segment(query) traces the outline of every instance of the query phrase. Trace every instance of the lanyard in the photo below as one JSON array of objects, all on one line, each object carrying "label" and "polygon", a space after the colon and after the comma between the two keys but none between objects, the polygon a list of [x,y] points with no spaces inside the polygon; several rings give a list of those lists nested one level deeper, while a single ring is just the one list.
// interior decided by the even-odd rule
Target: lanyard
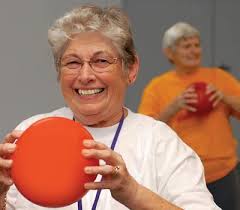
[{"label": "lanyard", "polygon": [[[111,145],[111,149],[114,150],[116,143],[118,139],[118,137],[122,127],[124,119],[124,110],[123,113],[118,125],[117,129],[115,134]],[[94,202],[91,210],[96,210],[97,204],[100,196],[101,190],[102,189],[98,189],[96,194]],[[78,202],[78,210],[82,210],[82,202],[80,199]]]}]

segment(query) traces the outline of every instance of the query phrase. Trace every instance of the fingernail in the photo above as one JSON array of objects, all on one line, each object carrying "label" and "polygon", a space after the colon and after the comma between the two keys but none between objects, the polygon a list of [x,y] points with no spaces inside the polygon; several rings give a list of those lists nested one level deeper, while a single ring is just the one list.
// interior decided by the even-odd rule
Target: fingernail
[{"label": "fingernail", "polygon": [[93,146],[95,142],[92,140],[84,140],[83,143],[83,145],[88,147]]},{"label": "fingernail", "polygon": [[13,184],[13,180],[10,178],[9,177],[6,181],[7,183],[5,184],[9,185],[12,185]]},{"label": "fingernail", "polygon": [[92,172],[91,171],[89,167],[85,167],[84,170],[84,172],[88,174],[88,173]]},{"label": "fingernail", "polygon": [[88,140],[84,140],[83,143],[84,146],[89,146],[90,144]]},{"label": "fingernail", "polygon": [[89,188],[90,190],[90,186],[89,183],[85,183],[84,186],[84,188],[88,190]]},{"label": "fingernail", "polygon": [[82,154],[86,156],[89,155],[89,151],[86,149],[82,149]]},{"label": "fingernail", "polygon": [[16,144],[8,144],[7,147],[7,151],[9,152],[13,152],[16,148]]},{"label": "fingernail", "polygon": [[11,160],[6,160],[6,166],[9,167],[11,166],[13,161],[10,159]]}]

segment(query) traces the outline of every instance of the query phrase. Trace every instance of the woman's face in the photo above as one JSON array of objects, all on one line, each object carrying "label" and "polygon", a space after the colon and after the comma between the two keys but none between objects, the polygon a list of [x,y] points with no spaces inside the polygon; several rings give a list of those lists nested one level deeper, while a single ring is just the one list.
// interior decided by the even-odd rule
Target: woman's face
[{"label": "woman's face", "polygon": [[[125,92],[129,83],[129,79],[135,78],[137,72],[137,68],[132,68],[127,71],[124,67],[122,59],[120,58],[117,50],[110,39],[98,32],[86,32],[75,35],[69,43],[61,59],[60,70],[60,84],[63,95],[67,104],[73,112],[76,119],[85,125],[96,126],[106,126],[114,124],[118,121],[121,116],[124,103]],[[93,68],[101,72],[94,71]]]},{"label": "woman's face", "polygon": [[168,56],[169,59],[172,60],[175,66],[181,69],[187,68],[188,69],[193,69],[199,67],[201,62],[201,57],[202,51],[200,43],[199,37],[195,36],[193,37],[183,38],[179,40],[176,44],[174,49],[171,49],[171,53]]}]

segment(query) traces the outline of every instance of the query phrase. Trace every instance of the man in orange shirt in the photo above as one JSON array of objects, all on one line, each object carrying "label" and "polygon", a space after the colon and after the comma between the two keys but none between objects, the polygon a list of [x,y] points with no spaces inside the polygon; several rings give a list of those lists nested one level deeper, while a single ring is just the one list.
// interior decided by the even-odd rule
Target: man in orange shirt
[{"label": "man in orange shirt", "polygon": [[[173,65],[173,69],[165,73],[154,78],[145,88],[139,108],[139,112],[153,117],[169,124],[187,144],[197,152],[203,162],[208,188],[213,195],[216,203],[224,210],[239,210],[238,198],[240,190],[236,167],[238,162],[236,147],[236,140],[233,136],[229,119],[232,115],[240,119],[240,83],[232,76],[228,73],[218,68],[206,68],[201,66],[201,57],[202,53],[200,41],[200,34],[198,30],[192,26],[186,23],[181,22],[174,25],[165,32],[163,39],[163,49],[166,56]],[[196,82],[203,82],[207,84],[205,93],[210,95],[209,99],[212,104],[212,109],[210,112],[198,114],[198,111],[195,105],[198,103],[198,96],[192,84]]]}]

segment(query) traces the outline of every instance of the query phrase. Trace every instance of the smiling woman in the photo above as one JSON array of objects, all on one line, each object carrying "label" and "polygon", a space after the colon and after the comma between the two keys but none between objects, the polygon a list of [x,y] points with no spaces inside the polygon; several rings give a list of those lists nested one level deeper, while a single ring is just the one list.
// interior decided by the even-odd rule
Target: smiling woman
[{"label": "smiling woman", "polygon": [[110,39],[98,32],[83,32],[80,34],[74,35],[71,41],[66,48],[61,58],[59,69],[60,71],[60,75],[59,80],[63,95],[69,106],[72,110],[75,110],[75,119],[87,125],[96,126],[100,123],[102,127],[118,122],[118,119],[121,114],[121,107],[123,106],[124,96],[128,83],[129,79],[133,80],[136,76],[137,71],[136,64],[127,69],[123,66],[119,55],[117,50]]},{"label": "smiling woman", "polygon": [[[232,75],[217,68],[209,68],[201,66],[201,60],[202,52],[199,31],[188,23],[181,22],[175,24],[166,31],[163,37],[163,50],[168,60],[173,64],[173,68],[162,75],[155,77],[147,86],[143,94],[141,103],[139,107],[139,112],[153,117],[169,124],[189,146],[193,148],[199,155],[203,162],[205,169],[205,175],[209,190],[213,195],[216,203],[224,209],[238,210],[240,206],[238,197],[240,189],[236,171],[237,162],[236,140],[232,135],[230,120],[231,116],[240,118],[240,84]],[[204,85],[204,92],[200,93],[199,89],[196,84]],[[228,192],[227,194],[221,192]]]},{"label": "smiling woman", "polygon": [[[202,165],[196,153],[183,143],[179,137],[165,124],[143,115],[134,113],[123,105],[128,86],[134,82],[138,74],[139,60],[135,50],[129,21],[125,13],[120,8],[103,8],[88,5],[72,10],[56,21],[49,31],[49,42],[52,48],[61,91],[67,106],[49,113],[34,116],[20,123],[16,130],[5,136],[3,142],[0,147],[0,202],[2,209],[11,209],[32,210],[36,209],[41,210],[47,209],[31,202],[21,195],[13,183],[8,172],[14,163],[6,158],[17,150],[14,143],[31,124],[40,119],[53,116],[64,117],[82,124],[93,137],[95,141],[87,139],[83,141],[84,149],[79,149],[79,154],[88,159],[97,159],[101,164],[92,166],[86,166],[83,171],[88,175],[97,176],[96,181],[83,184],[88,193],[77,202],[57,208],[63,210],[89,209],[114,210],[142,210],[165,209],[171,210],[184,209],[207,209],[215,210],[219,209],[213,201],[211,195],[206,188]],[[53,178],[49,177],[48,182],[53,182]],[[74,141],[70,137],[66,142]]]}]

